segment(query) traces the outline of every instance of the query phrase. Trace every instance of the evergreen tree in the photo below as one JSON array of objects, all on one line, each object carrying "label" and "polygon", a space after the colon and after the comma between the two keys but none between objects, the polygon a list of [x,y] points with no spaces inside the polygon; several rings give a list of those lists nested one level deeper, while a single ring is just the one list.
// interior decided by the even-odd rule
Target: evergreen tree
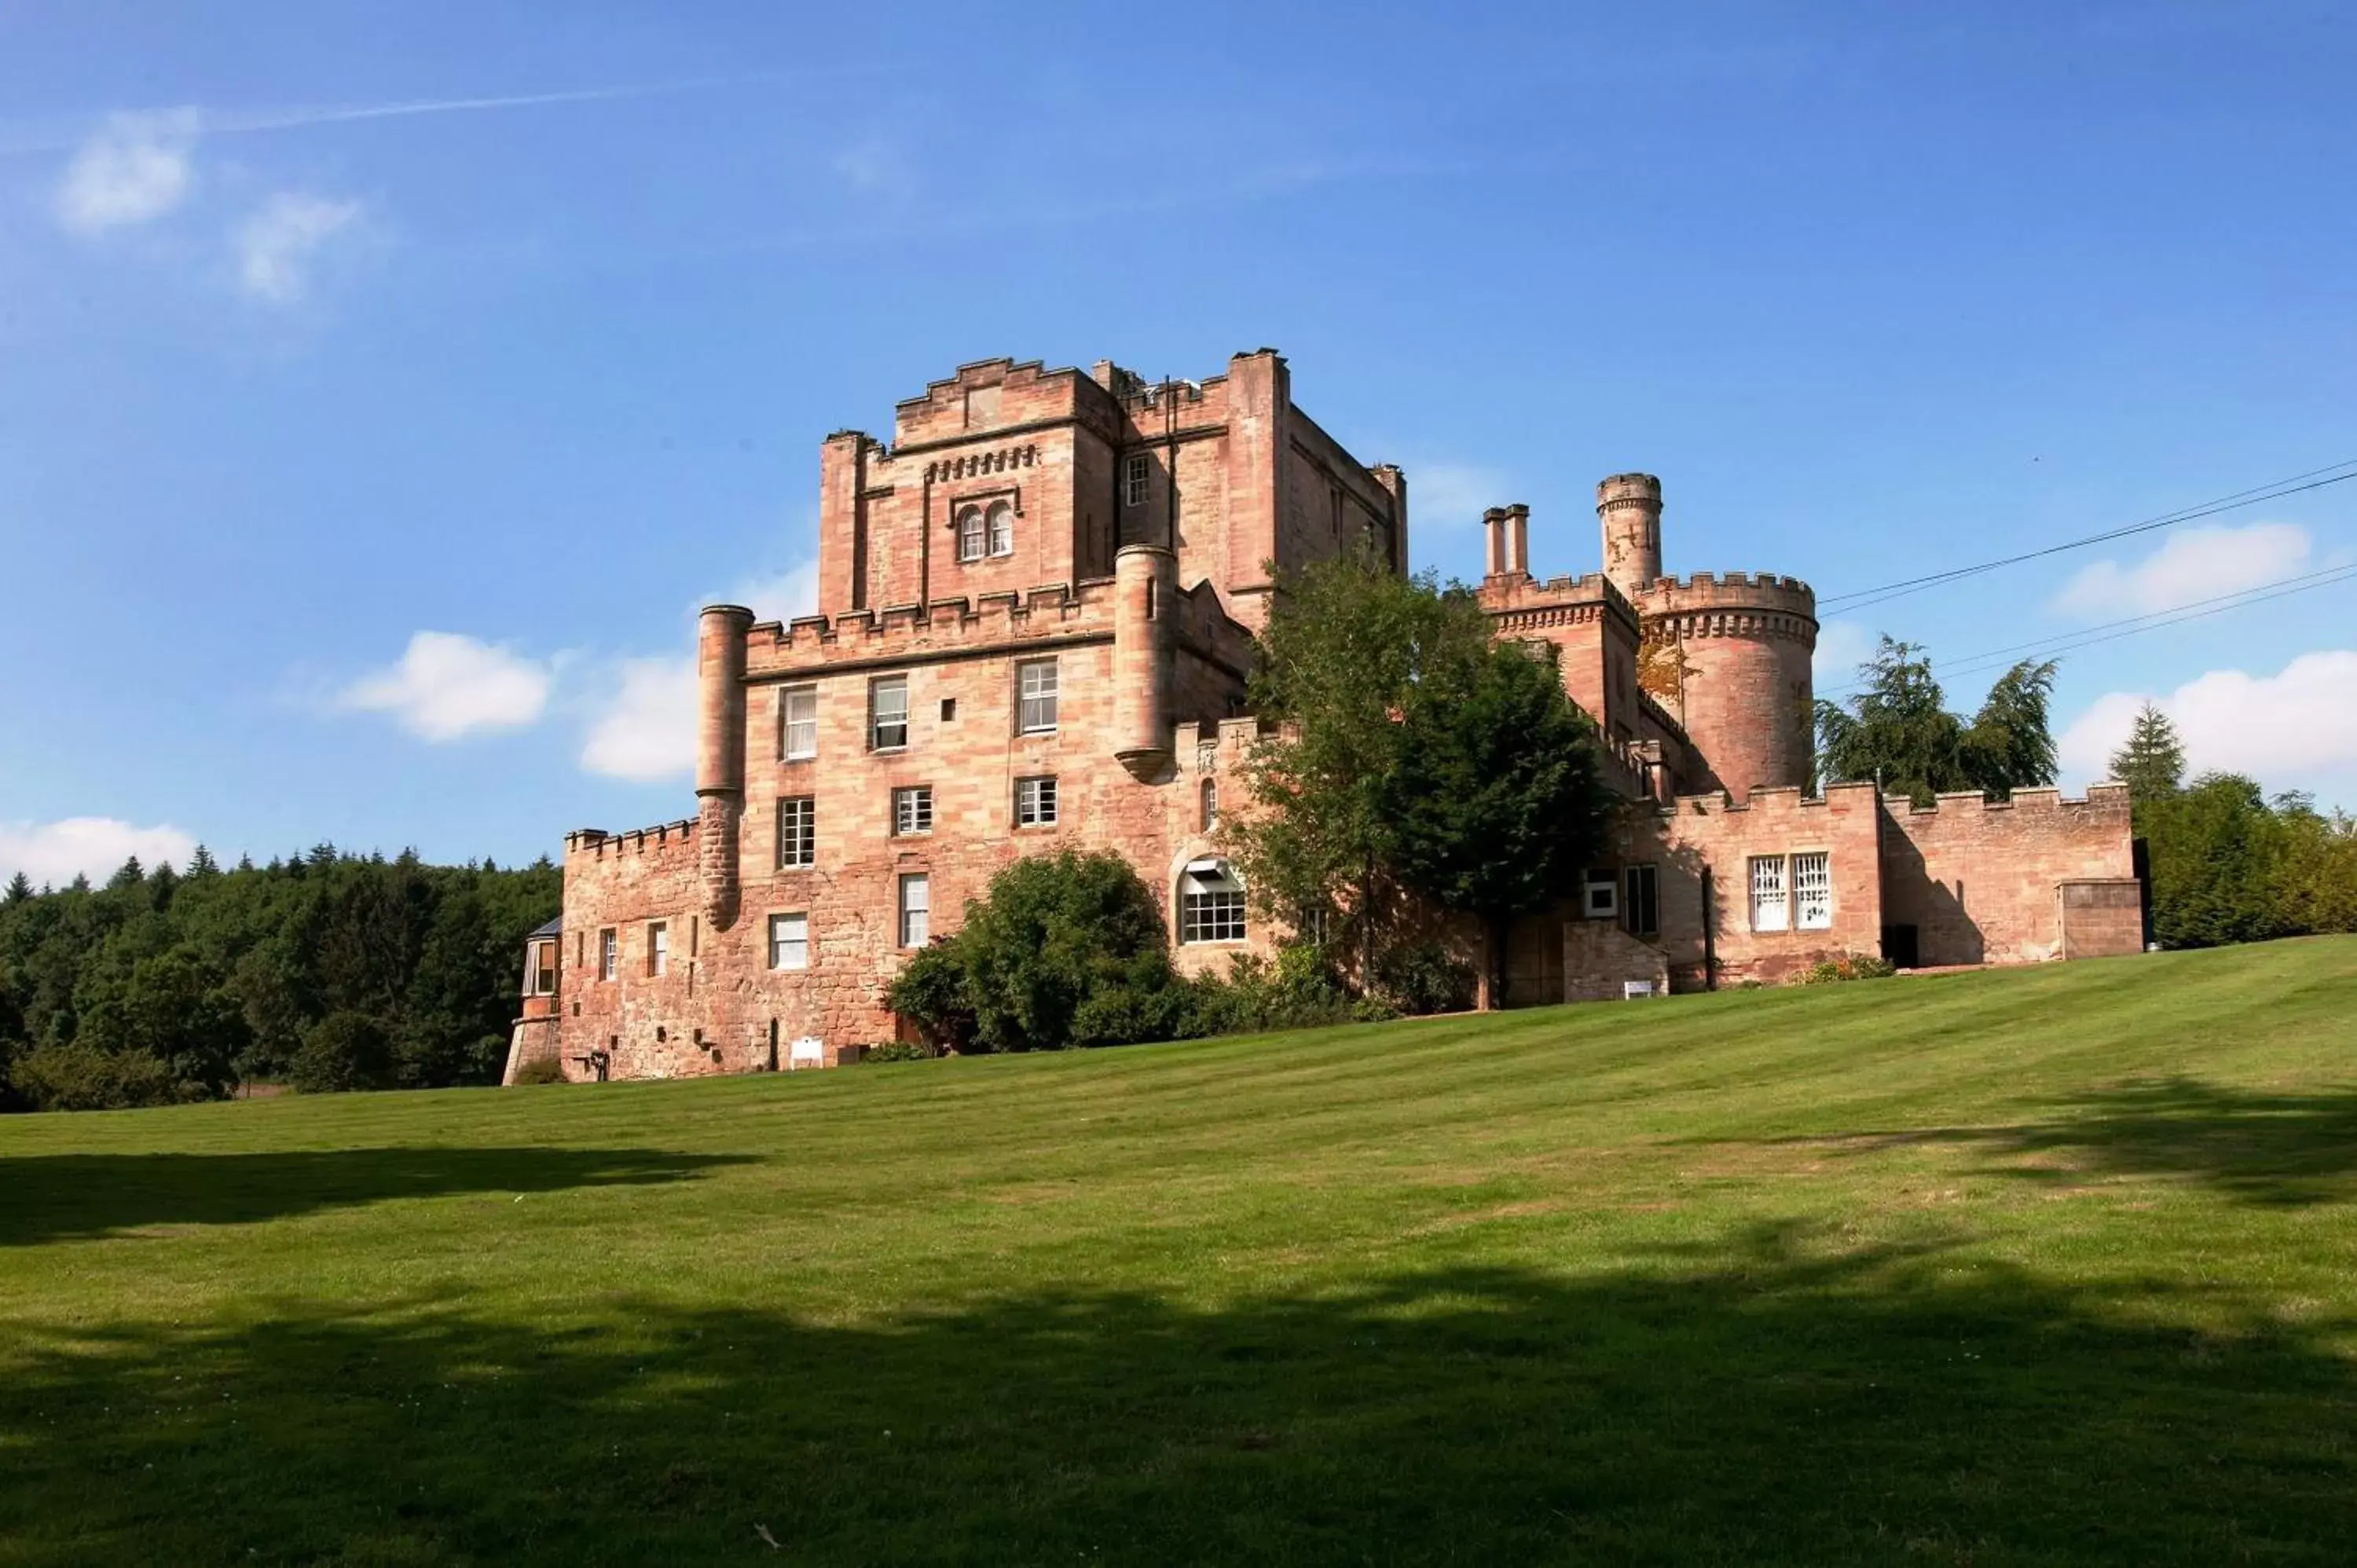
[{"label": "evergreen tree", "polygon": [[1877,782],[1886,793],[1903,793],[1921,806],[1942,792],[1976,789],[2002,796],[2014,789],[2051,784],[2057,758],[2048,712],[2057,667],[2052,661],[2022,660],[1998,679],[1972,724],[1949,712],[1925,649],[1884,636],[1874,655],[1857,668],[1865,687],[1845,705],[1824,700],[1816,704],[1817,764],[1820,782]]},{"label": "evergreen tree", "polygon": [[200,843],[194,847],[187,875],[191,879],[217,875],[219,867],[214,858],[204,844]]},{"label": "evergreen tree", "polygon": [[2180,791],[2185,762],[2183,749],[2172,721],[2148,700],[2139,709],[2125,745],[2109,760],[2110,776],[2129,788],[2131,800],[2137,804],[2173,798]]},{"label": "evergreen tree", "polygon": [[9,905],[21,904],[36,896],[29,879],[23,871],[19,870],[11,877],[5,893],[5,902]]}]

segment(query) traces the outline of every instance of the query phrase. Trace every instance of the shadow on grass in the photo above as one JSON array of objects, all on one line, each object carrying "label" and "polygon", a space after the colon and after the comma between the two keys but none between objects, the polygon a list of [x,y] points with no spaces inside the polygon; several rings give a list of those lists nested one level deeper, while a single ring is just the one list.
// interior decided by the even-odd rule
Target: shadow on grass
[{"label": "shadow on grass", "polygon": [[2159,1177],[2192,1180],[2244,1204],[2298,1207],[2357,1198],[2357,1089],[2291,1093],[2250,1090],[2179,1077],[2135,1082],[2062,1101],[2050,1119],[2007,1125],[1914,1128],[1770,1140],[1768,1144],[1859,1155],[1921,1144],[1981,1150],[2003,1159],[1976,1172],[2061,1185],[2099,1176]]},{"label": "shadow on grass", "polygon": [[1146,1294],[1036,1294],[876,1321],[813,1323],[758,1310],[618,1301],[591,1326],[517,1321],[445,1301],[362,1316],[292,1303],[247,1326],[93,1334],[64,1325],[21,1341],[0,1389],[0,1537],[28,1561],[222,1563],[1065,1562],[2341,1562],[2357,1532],[2357,1376],[2329,1341],[2348,1324],[2290,1326],[2213,1298],[2093,1299],[2020,1273],[1939,1253],[1813,1257],[1794,1235],[1765,1231],[1744,1244],[1578,1280],[1490,1267],[1414,1273],[1340,1296],[1265,1298],[1196,1312]]},{"label": "shadow on grass", "polygon": [[743,1156],[694,1155],[650,1150],[578,1150],[525,1147],[383,1147],[263,1154],[81,1154],[0,1157],[0,1248],[98,1236],[149,1227],[252,1223],[338,1206],[473,1192],[541,1192],[570,1187],[677,1181]]}]

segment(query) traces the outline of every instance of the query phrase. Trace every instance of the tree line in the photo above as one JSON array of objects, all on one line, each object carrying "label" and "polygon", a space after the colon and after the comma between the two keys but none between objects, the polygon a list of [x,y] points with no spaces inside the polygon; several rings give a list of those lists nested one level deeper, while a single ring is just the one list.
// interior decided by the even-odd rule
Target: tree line
[{"label": "tree line", "polygon": [[128,861],[99,887],[80,877],[63,890],[35,890],[20,872],[0,895],[0,1104],[9,1108],[93,1108],[221,1098],[244,1082],[291,1082],[299,1088],[426,1087],[498,1081],[517,1000],[522,939],[561,908],[561,872],[544,858],[523,869],[426,865],[414,854],[358,856],[324,845],[282,861],[223,868],[200,846],[184,870]]}]

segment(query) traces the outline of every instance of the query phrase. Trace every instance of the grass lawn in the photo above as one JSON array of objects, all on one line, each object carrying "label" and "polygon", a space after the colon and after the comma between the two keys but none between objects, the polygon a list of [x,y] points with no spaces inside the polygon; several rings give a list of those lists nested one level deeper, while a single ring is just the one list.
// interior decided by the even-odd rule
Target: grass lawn
[{"label": "grass lawn", "polygon": [[0,1120],[0,1563],[1541,1562],[2347,1563],[2357,1557],[2357,938],[2045,968],[1423,1022],[1093,1054],[914,1064],[699,1082],[276,1100],[141,1112]]}]

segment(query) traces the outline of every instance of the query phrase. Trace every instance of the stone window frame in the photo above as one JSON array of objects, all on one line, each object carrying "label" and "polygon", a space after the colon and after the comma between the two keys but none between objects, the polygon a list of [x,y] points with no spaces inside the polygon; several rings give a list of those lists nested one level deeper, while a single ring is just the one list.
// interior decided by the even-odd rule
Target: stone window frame
[{"label": "stone window frame", "polygon": [[1133,452],[1125,456],[1124,477],[1124,505],[1132,508],[1146,505],[1151,498],[1153,467],[1151,453]]},{"label": "stone window frame", "polygon": [[1219,789],[1216,779],[1207,777],[1201,780],[1199,789],[1199,832],[1207,834],[1215,832],[1220,824]]},{"label": "stone window frame", "polygon": [[[1060,675],[1056,657],[1017,659],[1015,668],[1016,686],[1016,730],[1021,736],[1054,735],[1060,728]],[[1035,672],[1045,671],[1047,679],[1043,689],[1027,690]],[[1044,723],[1035,720],[1033,704],[1044,704]]]},{"label": "stone window frame", "polygon": [[645,922],[646,946],[646,971],[648,978],[661,978],[668,974],[670,955],[669,919],[657,919]]},{"label": "stone window frame", "polygon": [[[920,871],[899,874],[896,883],[897,913],[896,936],[899,947],[904,950],[921,949],[930,940],[930,872]],[[921,893],[920,899],[913,903],[909,896],[912,890]]]},{"label": "stone window frame", "polygon": [[931,833],[935,821],[932,786],[929,784],[895,786],[891,791],[891,837],[919,836]]},{"label": "stone window frame", "polygon": [[[817,754],[818,725],[818,685],[814,682],[798,682],[779,688],[779,755],[783,761],[814,760]],[[808,749],[794,749],[794,731],[806,724],[808,730]],[[793,713],[799,699],[808,699],[808,717],[798,719]]]},{"label": "stone window frame", "polygon": [[[905,672],[872,677],[868,684],[867,736],[870,752],[895,752],[907,750],[909,745],[911,707],[909,675]],[[897,691],[899,695],[898,726],[900,735],[896,742],[887,743],[881,739],[886,726],[878,703],[879,696],[889,691]]]},{"label": "stone window frame", "polygon": [[602,983],[618,981],[619,965],[619,928],[608,927],[598,930],[597,977]]},{"label": "stone window frame", "polygon": [[1748,856],[1746,886],[1749,929],[1756,933],[1781,933],[1792,929],[1791,893],[1785,854],[1781,854]]},{"label": "stone window frame", "polygon": [[[1829,930],[1834,923],[1834,892],[1830,865],[1830,851],[1823,849],[1805,849],[1791,852],[1786,874],[1791,900],[1794,930]],[[1803,877],[1810,871],[1815,872],[1812,886],[1804,886]]]},{"label": "stone window frame", "polygon": [[[812,794],[780,796],[777,801],[775,868],[781,871],[812,869],[815,864],[815,796]],[[790,846],[800,849],[799,858],[789,858]],[[800,822],[789,821],[799,816]]]},{"label": "stone window frame", "polygon": [[[770,914],[768,920],[769,959],[768,968],[776,972],[806,972],[810,967],[810,929],[808,913],[804,911],[783,911]],[[798,941],[788,941],[784,936],[790,922],[800,922],[801,934]],[[781,959],[793,946],[800,946],[801,962],[782,962]]]},{"label": "stone window frame", "polygon": [[1054,827],[1060,823],[1060,790],[1056,775],[1022,776],[1015,780],[1015,825],[1018,830]]},{"label": "stone window frame", "polygon": [[950,528],[955,543],[954,557],[959,565],[973,565],[1013,557],[1015,523],[1025,515],[1019,486],[1004,486],[958,494],[950,500]]},{"label": "stone window frame", "polygon": [[1179,942],[1185,946],[1232,945],[1249,940],[1244,882],[1224,857],[1205,857],[1189,862],[1180,873],[1178,886]]}]

